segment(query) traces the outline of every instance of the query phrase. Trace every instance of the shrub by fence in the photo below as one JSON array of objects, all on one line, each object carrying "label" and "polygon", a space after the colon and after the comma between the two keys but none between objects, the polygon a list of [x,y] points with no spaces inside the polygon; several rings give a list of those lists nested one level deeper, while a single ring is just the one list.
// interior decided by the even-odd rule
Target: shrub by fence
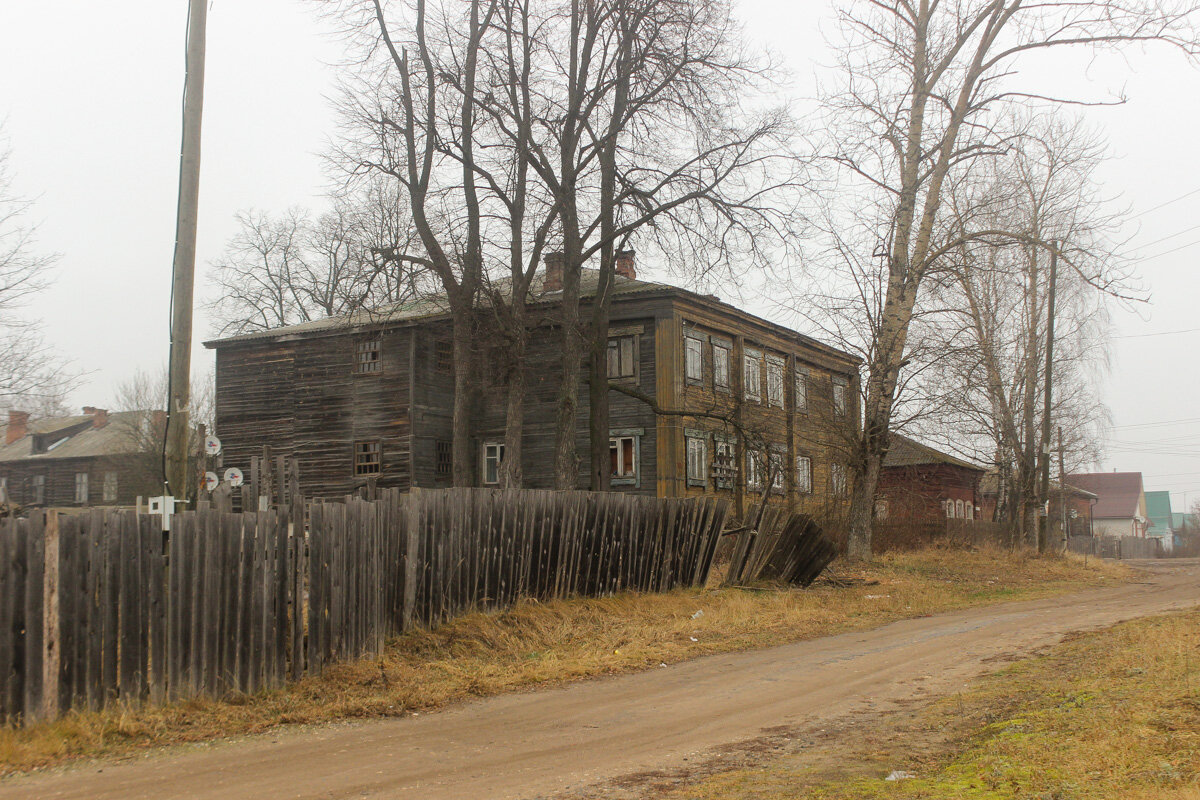
[{"label": "shrub by fence", "polygon": [[440,491],[388,492],[377,500],[310,504],[308,526],[293,525],[300,508],[236,514],[207,510],[174,515],[170,534],[164,538],[158,517],[100,510],[73,517],[39,513],[28,519],[0,519],[0,714],[10,722],[52,717],[64,711],[257,690],[320,671],[329,661],[378,652],[385,638],[417,624],[433,626],[469,608],[501,608],[522,597],[549,598],[632,590],[659,591],[706,582],[727,512],[725,500],[668,500],[619,494],[457,489]]}]

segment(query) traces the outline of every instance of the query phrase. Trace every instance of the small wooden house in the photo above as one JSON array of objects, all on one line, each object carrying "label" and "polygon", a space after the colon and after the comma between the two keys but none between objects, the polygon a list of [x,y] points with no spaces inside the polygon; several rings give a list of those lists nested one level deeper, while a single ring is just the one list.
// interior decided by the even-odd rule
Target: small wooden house
[{"label": "small wooden house", "polygon": [[[613,490],[672,497],[726,492],[739,505],[766,495],[805,509],[840,500],[848,493],[844,444],[858,424],[858,358],[706,295],[661,283],[638,280],[627,252],[613,290],[607,359],[610,382],[626,391],[610,391],[610,448]],[[451,478],[452,345],[445,301],[435,297],[380,311],[234,336],[206,343],[216,351],[216,430],[224,445],[224,466],[242,466],[264,447],[298,458],[302,491],[309,496],[340,496],[371,482],[400,488],[449,486]],[[523,470],[528,488],[552,487],[553,424],[559,373],[559,335],[551,323],[561,299],[560,284],[542,274],[531,289],[532,318],[545,321],[533,330],[524,369],[527,387]],[[474,473],[480,486],[495,484],[504,454],[505,389],[503,345],[484,342],[479,352],[479,403],[472,422]],[[587,458],[587,383],[580,388],[578,440],[581,456]],[[582,280],[584,314],[597,286],[597,273],[588,269]]]},{"label": "small wooden house", "polygon": [[972,521],[979,517],[980,507],[979,484],[985,470],[981,467],[899,434],[892,434],[890,448],[885,458],[876,495],[876,517],[880,519],[930,522],[947,518]]}]

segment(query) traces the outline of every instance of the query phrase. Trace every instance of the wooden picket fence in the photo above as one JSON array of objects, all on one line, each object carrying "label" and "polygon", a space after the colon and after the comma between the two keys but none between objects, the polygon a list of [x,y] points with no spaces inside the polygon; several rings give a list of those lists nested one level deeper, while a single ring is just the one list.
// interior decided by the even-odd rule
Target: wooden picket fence
[{"label": "wooden picket fence", "polygon": [[383,493],[378,499],[285,506],[249,514],[207,510],[175,514],[169,535],[161,531],[161,517],[98,509],[76,517],[40,512],[27,519],[0,519],[0,715],[9,725],[55,717],[68,710],[254,692],[319,672],[330,662],[380,652],[385,639],[417,625],[434,626],[470,609],[504,607],[523,597],[544,599],[630,590],[659,591],[706,582],[728,509],[725,500],[668,500],[619,494],[458,489]]}]

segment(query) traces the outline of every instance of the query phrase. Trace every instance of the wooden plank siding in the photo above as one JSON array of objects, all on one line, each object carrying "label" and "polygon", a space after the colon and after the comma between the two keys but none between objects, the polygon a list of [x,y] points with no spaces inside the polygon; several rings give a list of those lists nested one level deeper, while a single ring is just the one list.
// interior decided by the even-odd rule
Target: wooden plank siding
[{"label": "wooden plank siding", "polygon": [[[143,453],[97,457],[62,458],[35,456],[25,459],[0,462],[0,478],[5,478],[11,499],[22,506],[65,508],[110,505],[133,506],[139,496],[145,497],[161,493],[161,483],[150,477],[161,475],[160,454]],[[117,495],[114,501],[104,502],[104,480],[107,472],[117,472]],[[79,472],[89,474],[87,502],[76,501],[76,476]],[[36,504],[34,482],[35,475],[44,479],[43,501]]]}]

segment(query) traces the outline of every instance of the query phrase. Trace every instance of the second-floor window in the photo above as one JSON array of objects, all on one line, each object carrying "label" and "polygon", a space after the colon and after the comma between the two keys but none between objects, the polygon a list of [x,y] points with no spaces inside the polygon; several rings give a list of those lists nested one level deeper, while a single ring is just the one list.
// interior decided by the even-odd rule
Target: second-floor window
[{"label": "second-floor window", "polygon": [[807,369],[801,368],[797,368],[795,375],[795,412],[803,412],[807,411],[808,397],[808,388],[809,374]]},{"label": "second-floor window", "polygon": [[379,337],[358,341],[356,348],[356,357],[355,370],[357,374],[368,374],[379,373],[382,367],[381,356],[381,343]]},{"label": "second-floor window", "polygon": [[703,381],[703,340],[688,335],[685,339],[685,378],[689,383],[698,384]]},{"label": "second-floor window", "polygon": [[447,440],[435,440],[435,477],[439,479],[447,479],[451,477],[452,469],[452,443]]},{"label": "second-floor window", "polygon": [[756,401],[761,401],[761,355],[759,351],[747,349],[744,355],[744,389],[745,399]]},{"label": "second-floor window", "polygon": [[613,337],[608,340],[607,357],[607,374],[609,378],[631,378],[636,376],[636,349],[635,335]]},{"label": "second-floor window", "polygon": [[712,345],[713,361],[713,380],[715,389],[729,391],[730,387],[730,348],[725,344],[714,341]]},{"label": "second-floor window", "polygon": [[89,490],[89,477],[88,473],[76,473],[75,478],[75,503],[85,504],[88,502]]},{"label": "second-floor window", "polygon": [[834,377],[833,382],[833,410],[835,415],[840,416],[845,416],[847,412],[847,403],[848,385],[845,378]]},{"label": "second-floor window", "polygon": [[767,392],[768,404],[784,408],[784,361],[768,355],[766,362],[767,376]]},{"label": "second-floor window", "polygon": [[798,456],[796,459],[796,492],[803,494],[810,494],[812,491],[812,461],[810,457],[806,456]]}]

